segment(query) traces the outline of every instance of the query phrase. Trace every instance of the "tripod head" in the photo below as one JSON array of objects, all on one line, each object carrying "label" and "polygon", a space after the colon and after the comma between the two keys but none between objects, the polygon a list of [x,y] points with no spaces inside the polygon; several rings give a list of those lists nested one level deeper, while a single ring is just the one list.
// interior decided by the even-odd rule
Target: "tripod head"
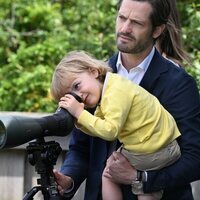
[{"label": "tripod head", "polygon": [[62,150],[58,142],[53,141],[45,142],[44,138],[40,138],[33,142],[30,142],[28,146],[27,145],[27,150],[29,163],[35,167],[36,172],[41,176],[38,180],[37,178],[37,183],[39,186],[34,187],[24,196],[23,200],[32,200],[34,195],[40,190],[44,196],[44,200],[64,200],[65,198],[60,195],[59,194],[55,180],[55,178],[53,172],[53,167],[56,163],[57,159],[59,155]]}]

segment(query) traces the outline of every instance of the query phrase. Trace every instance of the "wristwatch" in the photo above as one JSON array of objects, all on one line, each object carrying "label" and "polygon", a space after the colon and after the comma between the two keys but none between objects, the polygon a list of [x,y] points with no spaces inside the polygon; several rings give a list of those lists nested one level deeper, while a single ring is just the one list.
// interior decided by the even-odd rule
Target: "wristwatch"
[{"label": "wristwatch", "polygon": [[137,176],[136,178],[132,180],[131,186],[132,192],[136,195],[145,193],[143,191],[143,171],[137,170]]}]

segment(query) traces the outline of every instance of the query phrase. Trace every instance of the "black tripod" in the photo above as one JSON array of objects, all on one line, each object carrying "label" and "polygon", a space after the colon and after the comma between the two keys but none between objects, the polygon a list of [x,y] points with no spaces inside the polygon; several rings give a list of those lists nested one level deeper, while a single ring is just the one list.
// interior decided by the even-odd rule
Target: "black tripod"
[{"label": "black tripod", "polygon": [[38,139],[34,142],[28,143],[30,144],[26,147],[28,155],[29,163],[34,166],[35,164],[35,169],[38,174],[40,174],[40,178],[37,181],[38,186],[33,187],[29,192],[27,192],[23,198],[23,200],[33,200],[34,195],[39,191],[41,191],[45,200],[64,200],[64,197],[60,196],[58,192],[56,183],[55,182],[55,178],[53,172],[53,165],[55,165],[58,157],[60,153],[62,150],[58,142],[53,141],[45,142],[44,138],[39,138],[41,139]]}]

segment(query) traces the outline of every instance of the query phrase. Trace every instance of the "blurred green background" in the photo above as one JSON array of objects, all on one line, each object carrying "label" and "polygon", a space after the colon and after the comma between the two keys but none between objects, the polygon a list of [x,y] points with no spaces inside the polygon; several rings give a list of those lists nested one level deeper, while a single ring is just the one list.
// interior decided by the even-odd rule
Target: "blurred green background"
[{"label": "blurred green background", "polygon": [[[68,52],[72,50],[84,50],[89,52],[98,58],[106,60],[110,56],[116,51],[115,42],[115,24],[116,6],[117,0],[102,1],[96,0],[90,0],[86,1],[80,0],[34,0],[30,1],[26,0],[0,0],[0,96],[0,111],[15,111],[38,112],[54,112],[57,107],[57,103],[52,100],[49,90],[51,82],[51,78],[55,67],[62,57]],[[185,68],[196,80],[200,89],[200,4],[198,1],[182,0],[177,1],[181,19],[182,27],[182,35],[185,49],[187,50],[192,58],[192,65]]]}]

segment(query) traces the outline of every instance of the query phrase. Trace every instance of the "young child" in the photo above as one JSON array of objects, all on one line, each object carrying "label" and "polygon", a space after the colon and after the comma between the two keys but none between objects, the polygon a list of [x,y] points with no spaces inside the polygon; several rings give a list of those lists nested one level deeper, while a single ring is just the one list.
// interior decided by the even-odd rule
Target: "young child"
[{"label": "young child", "polygon": [[[137,170],[152,170],[164,167],[173,163],[180,157],[180,149],[176,140],[181,135],[173,118],[163,107],[156,98],[141,87],[126,79],[117,74],[111,73],[111,68],[104,62],[98,60],[83,52],[76,52],[71,52],[65,57],[61,61],[57,66],[53,75],[51,92],[55,100],[59,101],[59,106],[69,111],[75,119],[76,126],[88,135],[99,137],[105,140],[111,141],[118,139],[122,144],[121,151]],[[102,179],[102,195],[104,200],[117,200],[122,198],[120,186],[103,176]],[[160,199],[162,195],[162,191],[151,194],[143,194],[143,190],[132,191],[137,195],[139,200],[147,200]],[[74,93],[82,98],[82,103],[79,103],[70,93]],[[87,108],[96,108],[94,115],[87,111]]]}]

